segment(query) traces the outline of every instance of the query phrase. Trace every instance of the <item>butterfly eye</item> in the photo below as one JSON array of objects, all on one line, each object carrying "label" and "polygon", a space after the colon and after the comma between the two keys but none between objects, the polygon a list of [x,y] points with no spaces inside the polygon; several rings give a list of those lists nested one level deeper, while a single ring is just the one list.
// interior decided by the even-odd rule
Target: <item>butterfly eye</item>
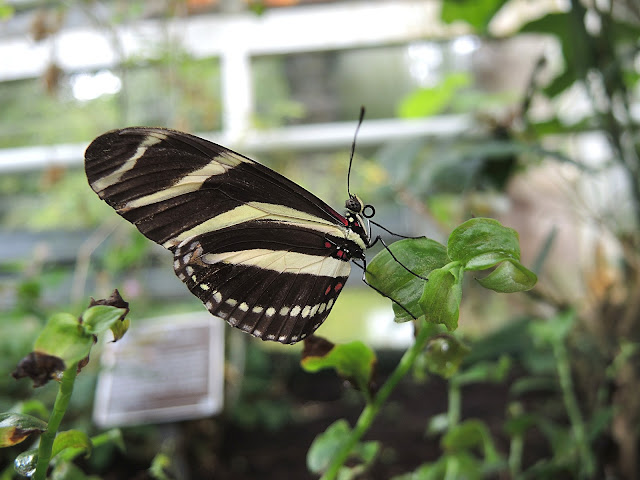
[{"label": "butterfly eye", "polygon": [[375,214],[375,208],[371,205],[368,204],[367,206],[366,204],[362,211],[362,215],[366,218],[372,218]]}]

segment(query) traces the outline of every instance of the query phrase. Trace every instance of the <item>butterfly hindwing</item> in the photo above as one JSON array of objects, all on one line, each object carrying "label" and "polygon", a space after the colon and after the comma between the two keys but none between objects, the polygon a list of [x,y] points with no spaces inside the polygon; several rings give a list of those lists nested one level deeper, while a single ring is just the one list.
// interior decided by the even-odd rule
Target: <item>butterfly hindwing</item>
[{"label": "butterfly hindwing", "polygon": [[367,244],[363,234],[354,232],[345,218],[312,194],[288,179],[249,158],[195,136],[167,129],[139,127],[109,132],[95,139],[85,153],[85,168],[90,185],[98,195],[149,238],[174,252],[174,268],[177,275],[211,312],[233,325],[261,338],[292,344],[313,332],[327,316],[350,272],[349,257],[361,255]]},{"label": "butterfly hindwing", "polygon": [[[315,234],[317,242],[322,242],[322,237],[309,230],[307,238],[297,239],[296,250],[270,249],[273,239],[279,235],[292,235],[283,228],[269,226],[267,221],[256,229],[265,233],[270,232],[271,241],[249,245],[243,234],[245,229],[255,229],[250,224],[230,231],[213,232],[187,240],[175,249],[174,266],[176,273],[205,305],[211,313],[224,319],[233,326],[266,340],[274,340],[284,343],[294,343],[312,333],[326,318],[348,277],[351,265],[348,261],[325,255],[312,255],[313,251],[323,252],[322,248],[313,248],[307,243]],[[232,250],[234,243],[231,237],[237,237],[237,242],[245,248],[237,251]],[[283,243],[293,243],[292,238]]]}]

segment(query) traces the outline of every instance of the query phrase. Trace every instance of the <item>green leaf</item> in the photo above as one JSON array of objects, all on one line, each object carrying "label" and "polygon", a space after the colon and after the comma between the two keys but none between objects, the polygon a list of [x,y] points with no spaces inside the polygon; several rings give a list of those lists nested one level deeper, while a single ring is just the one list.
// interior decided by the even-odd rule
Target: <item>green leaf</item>
[{"label": "green leaf", "polygon": [[113,341],[115,342],[121,339],[126,333],[129,330],[131,323],[130,319],[128,317],[121,320],[123,321],[115,322],[111,327],[111,331],[113,335]]},{"label": "green leaf", "polygon": [[447,246],[447,251],[451,260],[461,262],[466,270],[480,270],[492,267],[504,260],[520,260],[519,238],[517,232],[510,228],[502,226],[497,220],[486,218],[472,218],[459,226],[450,234]]},{"label": "green leaf", "polygon": [[98,477],[93,475],[88,475],[81,470],[81,469],[71,462],[62,462],[55,465],[49,478],[51,480],[102,480]]},{"label": "green leaf", "polygon": [[489,23],[495,15],[508,0],[445,0],[442,4],[441,17],[444,22],[451,23],[461,20],[467,23],[480,33],[487,32]]},{"label": "green leaf", "polygon": [[455,330],[458,324],[459,310],[462,294],[462,267],[454,265],[450,267],[433,270],[428,277],[428,281],[424,287],[423,293],[419,301],[420,306],[427,320],[432,323],[445,325],[449,331]]},{"label": "green leaf", "polygon": [[475,279],[484,287],[502,293],[511,293],[529,290],[534,287],[537,281],[537,276],[532,272],[527,269],[517,261],[509,260],[502,263],[486,277],[479,279]]},{"label": "green leaf", "polygon": [[87,333],[76,317],[67,313],[59,313],[53,315],[49,320],[36,340],[33,348],[36,352],[45,354],[60,358],[68,365],[75,363],[86,357],[89,353],[94,341],[93,335]]},{"label": "green leaf", "polygon": [[[83,453],[88,457],[92,451],[93,445],[87,434],[81,431],[75,430],[68,430],[70,431],[59,432],[56,436],[53,444],[51,458],[52,458],[65,450],[72,449],[74,450],[73,457]],[[70,460],[67,456],[66,458]]]},{"label": "green leaf", "polygon": [[459,386],[471,384],[488,382],[499,383],[504,381],[511,368],[511,361],[508,356],[503,355],[496,361],[479,362],[475,363],[470,367],[454,376],[451,381],[456,383]]},{"label": "green leaf", "polygon": [[458,371],[460,365],[470,349],[455,337],[450,335],[443,334],[433,337],[427,344],[426,351],[424,355],[427,369],[432,372],[445,378],[449,378]]},{"label": "green leaf", "polygon": [[40,433],[45,431],[47,427],[47,423],[37,418],[30,415],[15,413],[0,413],[0,448],[9,447],[20,443],[33,433]]},{"label": "green leaf", "polygon": [[443,79],[437,86],[430,88],[425,88],[419,89],[409,94],[403,99],[398,107],[397,116],[401,118],[423,118],[438,114],[444,110],[452,101],[461,89],[470,85],[471,79],[469,73],[451,73]]},{"label": "green leaf", "polygon": [[[326,431],[317,436],[314,440],[307,454],[307,467],[312,473],[320,474],[327,470],[333,458],[344,446],[348,440],[351,433],[351,429],[346,420],[340,419],[328,427]],[[379,452],[380,448],[379,442],[372,441],[368,442],[360,442],[354,446],[350,454],[350,458],[356,458],[363,463],[352,467],[342,467],[339,472],[338,477],[339,480],[350,480],[355,478],[364,472],[368,466],[372,464]]]},{"label": "green leaf", "polygon": [[0,1],[0,21],[4,21],[8,20],[13,16],[15,12],[14,7],[10,5],[5,1]]},{"label": "green leaf", "polygon": [[439,459],[434,462],[421,465],[417,469],[412,472],[397,476],[392,477],[392,480],[440,480],[446,478],[448,462],[447,461],[449,460],[446,455],[442,455]]},{"label": "green leaf", "polygon": [[310,471],[317,474],[324,472],[328,467],[332,459],[342,448],[347,441],[352,430],[346,420],[340,419],[332,424],[322,433],[317,436],[312,443],[307,455],[307,466]]},{"label": "green leaf", "polygon": [[171,460],[170,456],[165,453],[159,452],[153,459],[149,471],[150,476],[155,480],[169,480],[174,477],[170,477],[167,473],[170,469],[171,465]]},{"label": "green leaf", "polygon": [[[419,301],[423,293],[425,281],[415,276],[427,277],[432,271],[449,263],[445,246],[433,240],[424,238],[404,239],[390,245],[389,250],[394,254],[395,260],[387,249],[381,251],[367,264],[366,281],[402,305],[417,318],[423,315],[419,305]],[[397,321],[409,321],[413,318],[404,310],[394,303],[393,306]]]},{"label": "green leaf", "polygon": [[321,355],[305,355],[301,361],[303,369],[309,372],[316,372],[323,369],[330,368],[334,368],[340,376],[351,381],[361,390],[369,393],[376,362],[376,357],[374,352],[360,340],[347,343],[334,345],[329,351]]},{"label": "green leaf", "polygon": [[564,342],[571,330],[575,322],[576,316],[574,310],[568,310],[559,313],[550,319],[533,322],[529,325],[529,331],[536,344],[541,345],[551,345]]},{"label": "green leaf", "polygon": [[519,32],[526,33],[547,34],[554,35],[561,46],[563,58],[566,64],[563,72],[558,75],[544,91],[549,97],[555,97],[586,75],[588,71],[587,66],[593,62],[592,57],[596,52],[591,51],[591,46],[584,39],[589,38],[584,22],[584,10],[579,3],[575,3],[572,9],[566,12],[551,13],[528,23],[521,28]]},{"label": "green leaf", "polygon": [[30,399],[22,402],[17,403],[12,409],[12,411],[17,413],[24,414],[36,414],[41,418],[45,418],[49,417],[49,412],[47,408],[41,400]]},{"label": "green leaf", "polygon": [[477,447],[482,447],[486,463],[496,463],[500,461],[500,456],[496,449],[490,432],[487,426],[482,422],[478,420],[467,420],[451,428],[443,437],[441,441],[443,448],[451,451],[468,450]]},{"label": "green leaf", "polygon": [[126,449],[123,437],[122,432],[119,428],[115,428],[91,437],[91,441],[94,447],[98,447],[109,444],[112,444],[124,453]]},{"label": "green leaf", "polygon": [[121,321],[127,310],[123,308],[117,308],[112,306],[102,305],[96,305],[87,309],[82,316],[82,323],[87,332],[93,334],[99,334],[113,328],[117,322]]}]

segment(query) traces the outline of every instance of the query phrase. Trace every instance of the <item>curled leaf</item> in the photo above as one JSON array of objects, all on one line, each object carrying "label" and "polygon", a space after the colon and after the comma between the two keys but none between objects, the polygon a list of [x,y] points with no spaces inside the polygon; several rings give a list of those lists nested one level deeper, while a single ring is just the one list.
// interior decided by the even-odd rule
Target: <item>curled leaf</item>
[{"label": "curled leaf", "polygon": [[459,310],[462,294],[462,267],[458,265],[447,268],[443,268],[432,271],[425,286],[420,302],[421,307],[427,320],[432,323],[437,324],[439,323],[444,325],[451,331],[456,329],[458,324]]},{"label": "curled leaf", "polygon": [[31,352],[19,362],[12,375],[16,379],[27,377],[32,379],[34,383],[34,387],[39,387],[44,385],[50,380],[61,374],[66,369],[65,362],[60,358],[55,356],[37,352]]},{"label": "curled leaf", "polygon": [[376,360],[374,352],[362,342],[356,341],[343,344],[334,344],[321,337],[312,336],[305,340],[305,347],[302,354],[301,365],[307,372],[316,372],[322,369],[331,368],[335,369],[338,375],[353,384],[360,390],[371,393],[375,386],[374,379]]},{"label": "curled leaf", "polygon": [[0,448],[9,447],[20,443],[25,440],[28,436],[34,433],[41,433],[45,431],[47,427],[47,423],[37,418],[30,415],[15,413],[0,413]]},{"label": "curled leaf", "polygon": [[452,261],[461,262],[466,270],[480,270],[490,268],[507,259],[520,260],[520,251],[518,234],[515,230],[503,226],[496,220],[488,218],[472,218],[459,226],[450,234],[447,246],[447,252]]},{"label": "curled leaf", "polygon": [[502,293],[511,293],[529,290],[534,287],[537,281],[537,276],[518,262],[513,260],[508,260],[503,262],[487,276],[476,280],[484,287]]}]

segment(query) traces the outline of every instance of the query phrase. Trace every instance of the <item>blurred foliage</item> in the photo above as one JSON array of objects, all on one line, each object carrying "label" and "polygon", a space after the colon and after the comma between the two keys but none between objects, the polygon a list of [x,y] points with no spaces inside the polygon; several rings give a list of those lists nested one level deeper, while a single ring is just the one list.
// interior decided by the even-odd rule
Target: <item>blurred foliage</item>
[{"label": "blurred foliage", "polygon": [[132,60],[119,71],[111,72],[120,83],[121,94],[104,94],[92,100],[80,100],[75,97],[74,88],[81,82],[89,83],[89,89],[102,89],[99,75],[108,71],[61,75],[54,88],[47,95],[39,80],[25,80],[0,83],[0,109],[5,113],[0,119],[0,148],[28,145],[40,145],[79,142],[84,142],[102,132],[127,125],[165,125],[192,131],[207,131],[220,129],[219,65],[215,59],[194,60],[184,55],[171,54],[150,63]]},{"label": "blurred foliage", "polygon": [[[577,176],[601,173],[612,165],[624,172],[632,188],[633,216],[614,224],[606,214],[593,220],[617,234],[626,256],[620,259],[624,299],[589,297],[595,304],[590,330],[580,314],[574,317],[550,315],[536,326],[529,316],[475,342],[462,367],[463,371],[508,352],[522,375],[510,388],[516,403],[507,426],[513,455],[508,461],[513,478],[522,471],[517,445],[532,428],[541,431],[552,455],[528,471],[529,478],[556,478],[581,468],[576,437],[598,447],[609,442],[624,446],[637,444],[637,433],[612,439],[611,417],[618,414],[618,425],[637,425],[637,379],[638,331],[637,295],[638,223],[640,211],[637,123],[630,111],[638,96],[637,40],[640,36],[634,0],[595,4],[571,0],[563,11],[547,12],[520,27],[519,33],[544,35],[556,41],[563,60],[560,69],[540,72],[533,68],[527,91],[487,93],[468,69],[445,57],[441,64],[431,66],[428,55],[411,57],[406,46],[253,58],[256,127],[264,128],[314,121],[354,119],[362,102],[368,106],[368,119],[398,116],[416,118],[445,113],[491,112],[477,117],[477,129],[463,139],[421,138],[390,143],[377,151],[358,146],[351,182],[360,196],[378,207],[376,219],[398,233],[435,227],[444,232],[470,216],[493,214],[512,177],[549,159],[574,168]],[[81,74],[68,74],[52,63],[40,79],[0,83],[0,147],[85,142],[106,130],[130,124],[164,125],[191,131],[213,131],[221,129],[220,67],[216,59],[192,59],[165,40],[149,45],[153,59],[133,58],[112,74],[121,82],[120,92],[80,101],[72,91]],[[143,269],[161,263],[170,272],[170,258],[160,256],[136,230],[127,226],[108,228],[120,219],[92,193],[81,170],[52,168],[43,172],[0,176],[0,221],[4,228],[42,230],[105,228],[100,248],[92,253],[89,278],[96,278],[97,289],[123,282],[142,295],[135,300],[137,316],[193,308],[194,300],[161,302],[144,295]],[[0,329],[0,372],[10,371],[55,303],[68,303],[69,262],[61,268],[41,264],[35,255],[2,266]],[[289,402],[281,400],[285,386],[269,357],[250,351],[247,379],[233,419],[248,428],[278,429],[293,417]],[[341,209],[349,149],[336,152],[273,152],[261,159]],[[483,41],[497,42],[494,19],[509,2],[502,0],[444,0],[441,14],[444,22],[462,22]],[[572,135],[597,130],[606,132],[613,154],[597,171],[565,153],[561,143],[542,143],[542,136]],[[489,444],[483,426],[460,424],[443,446],[451,454],[442,462],[452,464],[454,446],[460,446],[459,464],[477,473],[478,461],[466,453]],[[361,313],[370,301],[363,294],[354,304],[345,294],[326,326],[342,331],[360,326],[346,304]],[[116,2],[114,21],[123,23],[146,18],[145,1]],[[0,403],[5,409],[29,392],[4,375],[0,377]],[[565,304],[533,296],[541,311],[564,311]],[[428,65],[429,78],[416,80],[409,71],[416,66]],[[0,0],[0,20],[14,15],[14,5]],[[577,114],[573,107],[576,90],[589,106]],[[448,43],[426,41],[414,46],[444,50]],[[578,394],[583,418],[576,418],[571,396]],[[631,325],[623,336],[618,327],[625,318]],[[559,367],[572,369],[574,385]],[[604,461],[605,449],[595,451],[596,461]],[[85,72],[89,81],[101,72]],[[417,471],[410,478],[429,478]],[[88,381],[86,402],[93,389]],[[531,108],[542,101],[543,110]]]}]

